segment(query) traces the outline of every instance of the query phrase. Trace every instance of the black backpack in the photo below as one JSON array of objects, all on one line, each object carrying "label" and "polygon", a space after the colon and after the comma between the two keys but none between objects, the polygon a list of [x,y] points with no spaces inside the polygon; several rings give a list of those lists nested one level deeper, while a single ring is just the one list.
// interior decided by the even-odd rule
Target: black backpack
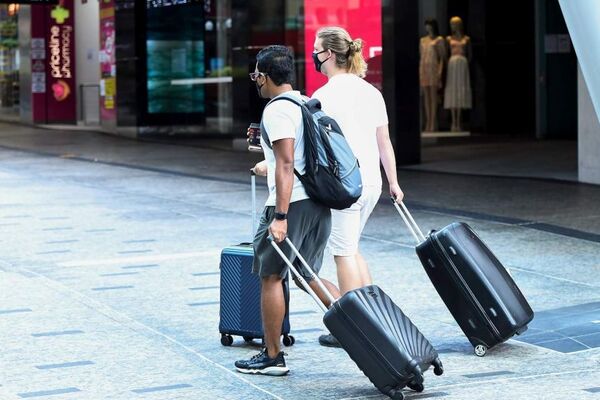
[{"label": "black backpack", "polygon": [[[330,208],[339,210],[348,208],[358,200],[362,193],[362,181],[358,162],[346,140],[337,122],[322,111],[320,102],[316,99],[310,100],[306,98],[301,102],[294,98],[282,95],[268,102],[267,106],[275,101],[284,100],[289,101],[299,106],[302,110],[305,165],[305,172],[303,176],[295,169],[295,174],[301,182],[310,198]],[[266,131],[261,128],[261,134],[268,146],[272,148]]]}]

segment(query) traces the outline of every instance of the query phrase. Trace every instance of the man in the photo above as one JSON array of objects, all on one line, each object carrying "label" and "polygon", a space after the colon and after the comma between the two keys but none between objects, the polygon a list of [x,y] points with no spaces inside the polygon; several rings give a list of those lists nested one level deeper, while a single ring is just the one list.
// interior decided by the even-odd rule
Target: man
[{"label": "man", "polygon": [[[294,259],[292,251],[282,242],[288,236],[309,264],[319,268],[323,257],[323,253],[331,228],[331,214],[328,208],[310,199],[301,183],[294,174],[294,168],[303,175],[305,166],[302,116],[300,107],[292,102],[284,100],[270,102],[264,110],[261,125],[261,143],[266,159],[255,166],[254,171],[260,175],[267,175],[269,194],[254,241],[254,258],[253,271],[261,277],[261,309],[264,331],[265,348],[250,359],[237,361],[235,365],[238,372],[279,376],[287,374],[289,370],[285,362],[284,354],[280,349],[280,338],[286,307],[282,283],[288,273],[288,268],[267,239],[270,234],[290,259]],[[274,99],[280,96],[286,96],[301,101],[303,96],[291,86],[295,75],[294,59],[289,49],[283,46],[270,46],[258,52],[255,70],[249,77],[255,82],[259,97]]]}]

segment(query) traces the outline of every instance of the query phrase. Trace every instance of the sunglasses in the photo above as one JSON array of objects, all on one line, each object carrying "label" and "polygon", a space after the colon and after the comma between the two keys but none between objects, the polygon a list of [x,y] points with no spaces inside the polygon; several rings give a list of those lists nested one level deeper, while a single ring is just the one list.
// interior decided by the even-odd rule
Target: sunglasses
[{"label": "sunglasses", "polygon": [[267,73],[259,72],[251,72],[253,73],[249,73],[249,76],[252,81],[256,81],[259,76],[265,76],[269,75]]}]

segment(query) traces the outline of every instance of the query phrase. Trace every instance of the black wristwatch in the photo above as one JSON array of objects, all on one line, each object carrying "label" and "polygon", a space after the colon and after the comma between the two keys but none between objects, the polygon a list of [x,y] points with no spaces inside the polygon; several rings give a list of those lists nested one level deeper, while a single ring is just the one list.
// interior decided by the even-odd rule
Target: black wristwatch
[{"label": "black wristwatch", "polygon": [[286,220],[287,218],[287,214],[285,213],[275,212],[274,215],[275,220]]}]

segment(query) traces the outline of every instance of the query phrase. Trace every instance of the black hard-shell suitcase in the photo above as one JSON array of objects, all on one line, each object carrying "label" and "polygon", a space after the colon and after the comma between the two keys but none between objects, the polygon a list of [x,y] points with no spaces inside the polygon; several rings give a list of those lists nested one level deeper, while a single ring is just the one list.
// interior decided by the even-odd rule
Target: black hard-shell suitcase
[{"label": "black hard-shell suitcase", "polygon": [[[250,342],[254,339],[262,339],[264,335],[262,323],[260,303],[260,278],[251,272],[254,256],[252,243],[243,243],[224,248],[221,254],[220,271],[220,312],[219,331],[221,335],[221,344],[225,346],[233,345],[233,335],[244,337],[245,342]],[[283,289],[286,301],[286,312],[282,328],[283,341],[284,345],[289,346],[293,345],[295,341],[294,337],[290,334],[290,328],[288,308],[289,302],[289,287],[288,280],[283,280]],[[251,171],[252,205],[252,234],[256,229],[256,177]]]},{"label": "black hard-shell suitcase", "polygon": [[326,326],[362,371],[380,391],[394,399],[404,399],[402,389],[406,386],[419,392],[424,390],[424,373],[430,366],[434,366],[434,373],[440,376],[443,372],[443,367],[437,352],[417,328],[384,291],[374,285],[350,291],[339,299],[335,300],[296,249],[288,238],[286,243],[293,251],[320,287],[329,297],[332,304],[328,310],[276,244],[271,242],[303,286],[308,291],[325,313],[323,320]]},{"label": "black hard-shell suitcase", "polygon": [[476,356],[484,356],[488,349],[507,340],[516,334],[524,333],[534,316],[532,309],[506,269],[468,224],[462,223],[453,223],[439,231],[433,231],[425,238],[405,206],[394,202],[397,209],[418,243],[416,251],[426,272],[440,296],[474,348]]}]

